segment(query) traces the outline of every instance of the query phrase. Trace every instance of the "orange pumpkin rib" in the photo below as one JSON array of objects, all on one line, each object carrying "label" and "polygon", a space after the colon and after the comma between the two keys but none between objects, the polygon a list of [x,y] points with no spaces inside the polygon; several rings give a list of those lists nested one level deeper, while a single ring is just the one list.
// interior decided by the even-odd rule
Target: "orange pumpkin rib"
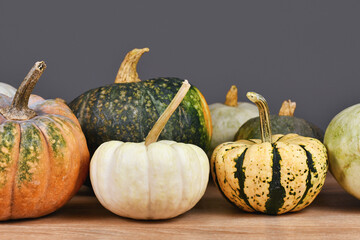
[{"label": "orange pumpkin rib", "polygon": [[[1,185],[0,190],[0,220],[5,220],[10,219],[12,211],[13,195],[13,190],[15,186],[14,181],[17,169],[17,164],[19,156],[20,129],[19,123],[12,122],[8,122],[1,125],[0,124],[1,148],[1,164],[4,169],[0,174],[0,181]],[[9,157],[9,161],[7,164],[2,161],[8,157]],[[4,135],[9,136],[9,141],[3,142],[6,138]],[[9,127],[14,128],[9,134]],[[9,151],[7,156],[3,156],[6,154],[6,151]],[[13,138],[11,141],[11,134],[12,133]],[[8,150],[3,149],[6,148],[4,142]]]},{"label": "orange pumpkin rib", "polygon": [[32,109],[39,115],[37,116],[52,115],[57,115],[65,117],[70,119],[75,123],[80,126],[76,117],[72,112],[68,106],[66,105],[62,99],[49,99],[51,100],[46,100],[37,102],[28,106]]},{"label": "orange pumpkin rib", "polygon": [[[74,150],[71,146],[76,144],[76,140],[73,135],[74,134],[48,117],[41,117],[36,121],[36,125],[40,128],[48,144],[49,157],[51,168],[51,174],[46,195],[43,199],[43,205],[44,211],[42,215],[53,212],[54,211],[65,204],[70,199],[72,190],[75,186],[75,183],[74,179],[76,179],[80,168],[78,165],[80,164],[78,151]],[[64,152],[65,146],[67,150]]]},{"label": "orange pumpkin rib", "polygon": [[[72,136],[73,142],[72,140],[71,144],[74,149],[73,151],[76,153],[76,159],[74,159],[75,154],[69,155],[69,160],[76,163],[76,170],[74,177],[75,181],[72,179],[73,187],[71,193],[69,193],[69,199],[78,191],[80,187],[84,182],[86,177],[80,179],[81,174],[87,176],[88,172],[88,164],[90,158],[86,144],[86,140],[79,141],[79,136],[81,136],[85,139],[81,130],[79,126],[71,120],[62,116],[51,116],[52,120],[58,124],[63,124],[63,129],[66,129]],[[84,155],[84,151],[87,155],[85,153],[85,159],[86,157],[87,164],[83,164]],[[79,150],[79,144],[81,144],[81,148]],[[86,169],[83,168],[86,167]]]},{"label": "orange pumpkin rib", "polygon": [[87,147],[87,143],[85,137],[82,133],[81,127],[72,121],[61,116],[51,116],[52,119],[60,124],[63,124],[67,126],[74,135],[76,139],[76,143],[73,145],[78,148],[77,150],[80,154],[80,167],[76,185],[72,194],[73,195],[78,191],[88,175],[90,158],[90,154]]},{"label": "orange pumpkin rib", "polygon": [[[52,174],[52,167],[51,156],[49,150],[48,141],[46,137],[41,128],[32,120],[34,126],[39,130],[41,135],[42,135],[44,150],[44,155],[43,162],[44,160],[44,165],[46,165],[45,170],[46,173],[42,176],[42,183],[44,187],[44,192],[42,196],[40,197],[38,202],[36,211],[34,213],[35,216],[42,216],[48,213],[46,205],[48,204],[46,198],[48,191],[50,187],[49,185]],[[43,212],[46,211],[45,213]]]},{"label": "orange pumpkin rib", "polygon": [[47,147],[45,140],[40,131],[34,124],[28,121],[24,121],[20,123],[21,134],[20,141],[19,157],[15,179],[12,214],[11,218],[17,219],[18,218],[30,218],[38,216],[39,206],[40,201],[46,193],[47,182],[43,180],[47,173],[49,167]]}]

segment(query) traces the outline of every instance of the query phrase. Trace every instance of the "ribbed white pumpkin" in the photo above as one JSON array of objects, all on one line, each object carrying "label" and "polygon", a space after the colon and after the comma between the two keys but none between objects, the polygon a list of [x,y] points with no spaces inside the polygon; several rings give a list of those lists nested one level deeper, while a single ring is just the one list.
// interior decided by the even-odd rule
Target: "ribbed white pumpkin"
[{"label": "ribbed white pumpkin", "polygon": [[16,93],[16,89],[10,85],[2,82],[0,82],[0,94],[3,94],[7,96],[12,98],[15,94]]},{"label": "ribbed white pumpkin", "polygon": [[93,189],[97,197],[103,206],[112,212],[120,216],[138,219],[165,219],[175,217],[191,209],[202,197],[206,189],[209,176],[209,161],[204,151],[195,145],[163,140],[158,142],[153,143],[146,147],[144,143],[126,143],[119,141],[112,141],[102,144],[96,151],[91,161],[90,170],[90,176]]},{"label": "ribbed white pumpkin", "polygon": [[245,102],[237,102],[237,89],[235,85],[233,85],[227,94],[225,104],[221,103],[215,103],[209,105],[209,109],[211,114],[213,129],[213,134],[211,144],[211,149],[213,149],[220,144],[226,142],[234,140],[234,137],[240,127],[248,120],[255,117],[259,116],[257,107],[254,104]]}]

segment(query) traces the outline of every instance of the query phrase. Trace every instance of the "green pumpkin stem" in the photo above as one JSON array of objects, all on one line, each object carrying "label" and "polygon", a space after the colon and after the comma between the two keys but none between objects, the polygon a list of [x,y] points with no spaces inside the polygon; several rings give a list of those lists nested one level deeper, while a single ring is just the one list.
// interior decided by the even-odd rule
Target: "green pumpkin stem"
[{"label": "green pumpkin stem", "polygon": [[236,107],[238,104],[238,91],[236,86],[234,85],[232,85],[230,89],[226,95],[226,98],[225,105],[233,107]]},{"label": "green pumpkin stem", "polygon": [[160,134],[168,121],[173,113],[177,108],[180,104],[187,93],[191,86],[188,82],[189,81],[185,80],[175,96],[162,114],[154,125],[153,127],[148,134],[145,140],[145,146],[147,146],[151,144],[152,143],[156,142]]},{"label": "green pumpkin stem", "polygon": [[40,77],[46,68],[46,65],[44,61],[40,61],[35,63],[35,65],[31,69],[21,84],[16,93],[13,99],[11,106],[3,108],[0,108],[0,112],[6,119],[11,120],[27,120],[32,118],[36,116],[35,110],[28,108],[28,104],[30,96],[34,88]]},{"label": "green pumpkin stem", "polygon": [[115,83],[122,83],[139,82],[141,81],[138,76],[138,74],[136,68],[139,61],[141,57],[145,52],[149,52],[149,48],[145,48],[141,49],[134,49],[128,53],[127,54],[124,59],[118,71],[117,75],[115,79]]},{"label": "green pumpkin stem", "polygon": [[260,122],[261,136],[262,142],[267,142],[272,143],[271,134],[270,119],[269,114],[269,110],[268,105],[264,97],[257,93],[253,92],[248,92],[247,95],[248,99],[254,103],[255,103],[258,108],[259,112]]}]

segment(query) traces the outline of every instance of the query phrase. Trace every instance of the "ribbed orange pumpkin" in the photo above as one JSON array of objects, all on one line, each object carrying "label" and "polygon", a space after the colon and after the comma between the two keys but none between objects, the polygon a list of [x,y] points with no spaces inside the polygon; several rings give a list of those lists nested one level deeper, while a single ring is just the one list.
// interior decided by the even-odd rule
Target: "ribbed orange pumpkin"
[{"label": "ribbed orange pumpkin", "polygon": [[40,217],[56,210],[67,202],[78,190],[87,176],[89,161],[89,154],[84,135],[76,118],[62,99],[47,100],[35,95],[30,95],[37,81],[46,67],[45,62],[37,62],[26,77],[14,96],[13,100],[7,96],[0,94],[0,220]]}]

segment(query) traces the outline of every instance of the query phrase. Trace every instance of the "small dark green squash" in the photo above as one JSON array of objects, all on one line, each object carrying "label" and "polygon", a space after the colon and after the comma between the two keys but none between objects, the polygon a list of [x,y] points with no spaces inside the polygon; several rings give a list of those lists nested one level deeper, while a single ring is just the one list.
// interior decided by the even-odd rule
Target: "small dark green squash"
[{"label": "small dark green squash", "polygon": [[[177,78],[157,78],[141,81],[138,77],[136,66],[140,58],[144,52],[149,52],[148,48],[142,49],[135,49],[129,52],[121,65],[115,81],[115,83],[90,90],[79,96],[69,104],[70,107],[78,119],[81,125],[87,140],[89,149],[91,154],[103,143],[112,140],[117,140],[127,142],[142,142],[152,127],[174,97],[181,86],[184,80]],[[192,86],[179,107],[172,116],[166,125],[159,138],[174,141],[194,144],[200,147],[205,151],[209,151],[212,132],[212,127],[209,109],[205,99],[199,90]]]},{"label": "small dark green squash", "polygon": [[[305,137],[309,137],[319,139],[322,143],[324,136],[324,132],[320,128],[313,124],[303,119],[294,117],[294,112],[296,107],[296,103],[289,100],[288,101],[284,101],[278,115],[270,115],[270,121],[271,127],[273,134],[284,134],[295,133]],[[234,140],[249,139],[259,139],[261,136],[261,132],[259,128],[260,120],[258,116],[249,120],[241,126],[235,136]]]}]

